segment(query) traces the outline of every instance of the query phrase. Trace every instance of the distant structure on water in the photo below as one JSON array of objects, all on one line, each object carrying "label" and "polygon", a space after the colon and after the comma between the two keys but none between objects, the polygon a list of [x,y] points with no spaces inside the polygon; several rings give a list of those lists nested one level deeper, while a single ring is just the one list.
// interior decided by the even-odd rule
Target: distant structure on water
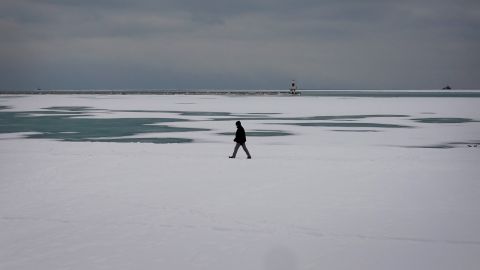
[{"label": "distant structure on water", "polygon": [[290,90],[290,94],[295,95],[300,93],[298,92],[297,94],[297,86],[295,80],[292,80],[291,83],[289,90]]},{"label": "distant structure on water", "polygon": [[448,85],[446,85],[446,86],[441,89],[443,90],[451,90],[452,88]]}]

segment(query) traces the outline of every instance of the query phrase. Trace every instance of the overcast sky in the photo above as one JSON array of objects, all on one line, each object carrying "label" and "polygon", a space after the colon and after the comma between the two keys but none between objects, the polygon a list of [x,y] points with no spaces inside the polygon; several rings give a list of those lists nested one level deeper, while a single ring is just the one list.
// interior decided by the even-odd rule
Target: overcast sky
[{"label": "overcast sky", "polygon": [[97,88],[213,88],[240,89],[286,89],[291,79],[297,79],[300,88],[319,89],[438,89],[449,83],[453,88],[480,89],[480,0],[242,0],[238,1],[216,0],[0,0],[0,89],[31,89],[35,88],[74,89]]}]

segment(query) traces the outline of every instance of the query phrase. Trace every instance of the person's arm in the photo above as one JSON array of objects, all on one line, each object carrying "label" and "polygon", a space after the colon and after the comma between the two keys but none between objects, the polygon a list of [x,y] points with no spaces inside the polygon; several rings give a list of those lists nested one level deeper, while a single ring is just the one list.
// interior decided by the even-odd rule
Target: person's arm
[{"label": "person's arm", "polygon": [[236,142],[237,142],[239,135],[239,130],[237,127],[237,130],[235,134],[235,137],[233,141]]}]

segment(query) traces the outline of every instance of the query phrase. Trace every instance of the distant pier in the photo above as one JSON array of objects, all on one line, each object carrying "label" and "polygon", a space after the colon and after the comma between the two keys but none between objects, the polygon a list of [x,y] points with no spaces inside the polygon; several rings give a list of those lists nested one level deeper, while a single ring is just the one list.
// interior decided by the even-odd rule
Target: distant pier
[{"label": "distant pier", "polygon": [[[137,90],[133,89],[121,90],[123,89],[105,90],[101,89],[67,90],[35,89],[33,90],[0,90],[0,95],[215,95],[238,96],[279,96],[292,97],[299,96],[290,94],[289,90],[235,90],[195,89],[190,90],[186,89],[171,90],[155,89]],[[351,97],[380,98],[411,97],[459,97],[480,98],[480,90],[387,90],[301,90],[301,96],[334,97]]]},{"label": "distant pier", "polygon": [[84,90],[45,90],[0,90],[0,95],[65,95],[76,94],[99,95],[287,95],[289,94],[288,90],[217,90],[159,90],[155,89],[149,90],[93,90],[88,89]]}]

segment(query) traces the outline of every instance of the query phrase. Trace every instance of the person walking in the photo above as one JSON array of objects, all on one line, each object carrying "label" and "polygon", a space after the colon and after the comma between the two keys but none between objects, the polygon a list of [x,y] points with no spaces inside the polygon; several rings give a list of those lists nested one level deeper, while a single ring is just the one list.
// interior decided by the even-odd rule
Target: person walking
[{"label": "person walking", "polygon": [[237,121],[236,123],[237,129],[234,140],[236,143],[233,154],[228,158],[235,158],[238,150],[241,145],[243,149],[245,151],[247,155],[247,159],[251,159],[251,156],[247,148],[245,143],[246,141],[246,136],[244,128],[242,126],[240,121]]}]

